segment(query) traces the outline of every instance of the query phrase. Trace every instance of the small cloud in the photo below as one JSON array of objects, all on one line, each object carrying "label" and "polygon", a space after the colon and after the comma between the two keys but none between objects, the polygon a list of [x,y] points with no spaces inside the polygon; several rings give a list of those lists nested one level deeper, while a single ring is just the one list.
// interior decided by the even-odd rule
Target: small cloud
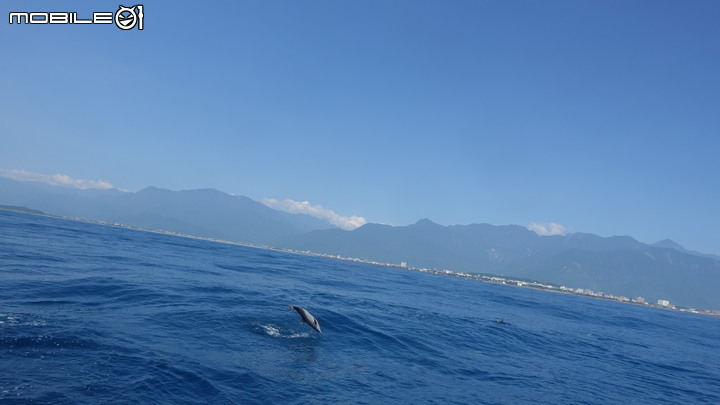
[{"label": "small cloud", "polygon": [[566,229],[563,225],[556,223],[552,222],[543,224],[537,223],[532,223],[526,228],[533,231],[539,235],[544,236],[563,235],[566,233]]},{"label": "small cloud", "polygon": [[353,230],[367,223],[364,217],[357,216],[351,216],[349,217],[340,215],[331,210],[318,205],[313,205],[306,201],[299,202],[289,199],[281,201],[271,198],[265,198],[260,200],[260,202],[271,208],[286,212],[304,214],[327,221],[332,224],[346,230]]},{"label": "small cloud", "polygon": [[80,189],[98,189],[105,190],[114,188],[112,184],[103,180],[95,180],[75,179],[63,174],[55,174],[51,175],[36,173],[32,173],[24,170],[6,169],[0,169],[0,176],[14,180],[28,182],[37,182],[55,186],[59,186]]}]

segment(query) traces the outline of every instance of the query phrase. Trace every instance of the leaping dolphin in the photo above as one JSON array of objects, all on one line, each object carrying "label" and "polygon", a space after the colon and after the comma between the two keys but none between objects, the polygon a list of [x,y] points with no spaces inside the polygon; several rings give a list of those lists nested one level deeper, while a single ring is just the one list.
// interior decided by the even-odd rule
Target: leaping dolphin
[{"label": "leaping dolphin", "polygon": [[295,310],[302,316],[301,322],[305,322],[318,332],[322,334],[322,332],[320,328],[319,321],[315,318],[308,311],[301,307],[297,306],[289,305],[291,310]]}]

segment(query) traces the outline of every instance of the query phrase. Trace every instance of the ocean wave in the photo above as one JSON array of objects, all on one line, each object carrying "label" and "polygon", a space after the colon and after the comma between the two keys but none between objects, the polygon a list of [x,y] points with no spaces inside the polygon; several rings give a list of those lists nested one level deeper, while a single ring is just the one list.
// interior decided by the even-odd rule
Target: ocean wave
[{"label": "ocean wave", "polygon": [[[663,311],[419,273],[177,237],[12,213],[0,213],[4,233],[0,237],[0,402],[72,404],[121,403],[436,403],[440,404],[675,403],[720,403],[720,323],[716,319]],[[321,321],[322,336],[303,323],[288,304],[305,306]]]}]

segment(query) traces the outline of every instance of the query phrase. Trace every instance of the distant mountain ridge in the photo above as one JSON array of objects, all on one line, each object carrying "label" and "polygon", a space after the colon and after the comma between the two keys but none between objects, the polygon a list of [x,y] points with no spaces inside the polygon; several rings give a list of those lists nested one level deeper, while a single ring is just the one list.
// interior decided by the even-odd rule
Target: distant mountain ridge
[{"label": "distant mountain ridge", "polygon": [[322,230],[281,241],[281,247],[395,263],[406,262],[411,266],[479,273],[501,274],[631,297],[642,296],[649,300],[667,299],[679,305],[702,308],[720,308],[720,295],[716,292],[720,283],[720,261],[709,255],[693,254],[674,242],[663,242],[657,246],[645,244],[627,236],[602,237],[586,233],[550,236],[541,236],[521,226],[515,225],[498,226],[485,224],[442,226],[425,219],[408,226],[395,227],[386,225],[368,224],[352,231],[334,230]]},{"label": "distant mountain ridge", "polygon": [[655,243],[651,245],[655,247],[668,248],[698,256],[715,259],[716,260],[720,260],[720,256],[712,254],[702,253],[697,251],[685,249],[684,247],[677,243],[668,239],[666,239]]},{"label": "distant mountain ridge", "polygon": [[55,215],[85,218],[95,220],[120,223],[128,225],[257,244],[270,244],[279,239],[302,234],[314,230],[336,228],[327,222],[302,214],[292,214],[274,210],[245,196],[234,196],[212,189],[172,191],[150,186],[137,192],[123,192],[116,190],[80,190],[0,178],[0,204],[23,206]]}]

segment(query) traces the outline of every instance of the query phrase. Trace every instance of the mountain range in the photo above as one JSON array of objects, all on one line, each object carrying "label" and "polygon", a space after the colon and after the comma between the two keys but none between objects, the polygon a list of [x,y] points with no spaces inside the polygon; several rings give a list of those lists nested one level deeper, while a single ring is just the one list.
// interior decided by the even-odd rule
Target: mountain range
[{"label": "mountain range", "polygon": [[667,299],[679,305],[702,308],[720,308],[720,258],[712,255],[696,254],[671,241],[663,241],[653,245],[642,243],[629,236],[602,237],[587,233],[574,233],[566,235],[541,236],[523,226],[513,225],[498,226],[485,224],[442,226],[424,218],[413,225],[398,227],[375,224],[368,224],[352,231],[332,230],[319,230],[281,241],[280,245],[286,248],[364,258],[389,263],[407,262],[408,266],[510,276],[631,297],[641,296],[649,300]]},{"label": "mountain range", "polygon": [[151,187],[135,192],[123,192],[115,189],[105,190],[82,190],[0,178],[0,204],[22,206],[54,215],[82,218],[194,235],[262,245],[272,244],[276,240],[306,233],[312,230],[334,228],[330,223],[306,215],[287,213],[272,209],[247,197],[230,195],[213,189],[174,191]]},{"label": "mountain range", "polygon": [[523,226],[479,224],[442,226],[426,218],[408,226],[393,226],[370,223],[351,231],[342,230],[324,221],[302,214],[290,214],[272,209],[247,197],[230,195],[213,189],[173,191],[150,187],[137,192],[124,192],[116,190],[80,190],[0,178],[0,204],[25,207],[55,215],[77,217],[249,243],[353,257],[390,263],[407,262],[410,266],[510,276],[632,297],[642,296],[649,300],[666,299],[680,306],[720,309],[720,257],[687,250],[670,239],[647,245],[628,236],[603,237],[588,233],[574,233],[565,235],[541,236]]}]

